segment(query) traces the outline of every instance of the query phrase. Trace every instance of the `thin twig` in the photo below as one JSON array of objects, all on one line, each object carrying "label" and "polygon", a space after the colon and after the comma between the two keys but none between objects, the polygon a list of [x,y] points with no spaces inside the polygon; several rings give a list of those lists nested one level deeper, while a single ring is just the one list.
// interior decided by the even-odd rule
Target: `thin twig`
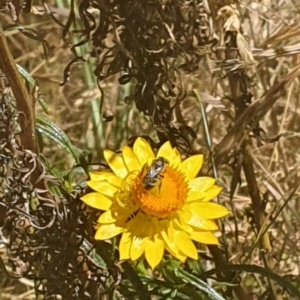
[{"label": "thin twig", "polygon": [[19,73],[18,73],[14,59],[9,49],[4,33],[1,22],[0,24],[0,67],[2,71],[6,76],[7,79],[16,99],[16,103],[17,109],[21,114],[20,120],[22,131],[20,135],[21,142],[24,148],[38,154],[35,136],[35,128],[34,105],[34,101],[25,86]]}]

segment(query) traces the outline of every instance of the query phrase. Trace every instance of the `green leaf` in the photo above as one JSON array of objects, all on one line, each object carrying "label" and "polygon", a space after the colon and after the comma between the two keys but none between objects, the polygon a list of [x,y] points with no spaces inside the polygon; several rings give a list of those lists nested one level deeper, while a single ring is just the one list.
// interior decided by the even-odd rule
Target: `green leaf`
[{"label": "green leaf", "polygon": [[70,154],[74,159],[76,163],[76,164],[80,165],[82,160],[82,155],[80,151],[73,145],[67,135],[55,124],[49,120],[37,114],[36,119],[36,127],[39,133],[43,134],[57,143]]},{"label": "green leaf", "polygon": [[175,269],[175,271],[178,277],[183,279],[183,280],[197,288],[202,291],[206,293],[211,299],[216,300],[227,300],[224,298],[219,294],[211,287],[205,282],[191,274],[181,269]]},{"label": "green leaf", "polygon": [[38,102],[41,106],[44,112],[48,114],[49,113],[48,108],[42,95],[38,94],[38,86],[37,82],[33,78],[24,68],[17,64],[16,65],[18,71],[25,81],[25,84],[29,94],[33,96],[35,100],[39,101]]}]

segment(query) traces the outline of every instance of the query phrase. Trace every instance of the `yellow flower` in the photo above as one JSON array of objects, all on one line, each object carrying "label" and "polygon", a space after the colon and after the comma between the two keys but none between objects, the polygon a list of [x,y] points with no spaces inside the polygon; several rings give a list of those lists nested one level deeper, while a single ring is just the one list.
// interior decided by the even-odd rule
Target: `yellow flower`
[{"label": "yellow flower", "polygon": [[90,173],[91,180],[86,183],[95,191],[80,198],[88,205],[104,211],[99,218],[95,239],[100,240],[106,240],[121,234],[119,250],[121,260],[136,260],[144,254],[150,266],[154,269],[160,262],[166,249],[171,255],[184,262],[188,256],[196,260],[198,256],[196,247],[193,241],[205,244],[218,244],[218,240],[211,231],[219,230],[214,220],[228,214],[228,210],[223,206],[209,202],[220,193],[221,188],[215,185],[215,179],[208,177],[196,177],[203,163],[203,155],[194,155],[182,161],[178,150],[172,147],[170,142],[166,142],[159,150],[156,156],[148,143],[143,138],[138,138],[134,144],[133,149],[127,146],[123,147],[121,156],[109,150],[104,150],[104,157],[113,172],[94,172]]}]

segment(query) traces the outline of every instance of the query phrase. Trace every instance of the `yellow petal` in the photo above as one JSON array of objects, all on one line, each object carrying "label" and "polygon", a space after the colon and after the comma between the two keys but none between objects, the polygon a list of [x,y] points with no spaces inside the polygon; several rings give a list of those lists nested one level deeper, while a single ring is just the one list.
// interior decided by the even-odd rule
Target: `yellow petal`
[{"label": "yellow petal", "polygon": [[177,230],[179,230],[179,229],[184,231],[187,232],[193,231],[193,229],[189,224],[184,221],[182,223],[182,218],[178,217],[180,218],[175,218],[171,221],[172,223],[173,228]]},{"label": "yellow petal", "polygon": [[218,230],[218,226],[216,225],[215,221],[207,219],[202,219],[195,216],[195,217],[191,219],[189,223],[190,225],[199,229],[205,230],[214,231]]},{"label": "yellow petal", "polygon": [[91,181],[106,181],[110,183],[115,186],[120,187],[121,187],[122,183],[122,178],[119,177],[114,174],[115,173],[109,172],[91,172],[89,173]]},{"label": "yellow petal", "polygon": [[197,250],[194,244],[185,232],[181,231],[182,232],[178,231],[179,232],[175,233],[175,238],[176,244],[182,253],[194,259],[198,259],[198,255]]},{"label": "yellow petal", "polygon": [[181,157],[179,152],[176,148],[172,148],[172,147],[169,141],[162,145],[157,154],[157,157],[162,157],[166,158],[169,162],[170,166],[177,167],[181,164]]},{"label": "yellow petal", "polygon": [[206,201],[209,201],[213,199],[219,195],[222,189],[222,188],[216,185],[215,185],[210,188],[210,189],[205,192],[205,197],[200,200],[204,202]]},{"label": "yellow petal", "polygon": [[[112,218],[113,218],[119,222],[121,222],[118,224],[124,224],[124,227],[127,227],[125,226],[127,222],[126,222],[130,216],[131,216],[134,211],[130,209],[126,208],[124,208],[120,207],[117,203],[113,203],[110,209],[111,210]],[[116,204],[116,206],[113,205]]]},{"label": "yellow petal", "polygon": [[137,259],[144,253],[146,245],[147,238],[142,238],[134,236],[132,240],[132,242],[130,250],[130,257],[132,261],[136,260]]},{"label": "yellow petal", "polygon": [[106,161],[112,170],[118,177],[125,178],[128,173],[127,169],[121,156],[117,154],[112,151],[108,150],[104,150],[104,156]]},{"label": "yellow petal", "polygon": [[223,206],[215,203],[205,202],[201,203],[193,202],[190,205],[190,207],[191,211],[200,218],[207,219],[214,219],[223,217],[229,214],[229,212],[226,207]]},{"label": "yellow petal", "polygon": [[198,228],[198,229],[214,231],[219,229],[218,228],[216,224],[213,220],[204,219],[190,212],[182,212],[180,215],[181,223],[183,223],[185,222],[191,226]]},{"label": "yellow petal", "polygon": [[93,192],[85,195],[81,197],[81,200],[87,205],[100,210],[107,210],[111,207],[112,203],[112,200],[100,193]]},{"label": "yellow petal", "polygon": [[200,191],[204,192],[211,188],[214,184],[216,180],[214,178],[208,177],[198,177],[190,180],[188,184],[191,191]]},{"label": "yellow petal", "polygon": [[149,217],[145,216],[145,214],[140,211],[138,211],[132,220],[130,220],[127,224],[128,228],[133,235],[136,236],[143,237],[147,237],[152,235],[153,227],[153,225],[151,221],[148,219],[152,217]]},{"label": "yellow petal", "polygon": [[116,226],[115,222],[114,224],[100,225],[98,228],[95,235],[95,239],[98,240],[104,240],[109,239],[113,237],[118,235],[124,231],[124,228],[122,227]]},{"label": "yellow petal", "polygon": [[130,259],[130,254],[131,240],[131,236],[129,232],[124,232],[122,235],[120,242],[119,247],[120,260],[125,260]]},{"label": "yellow petal", "polygon": [[178,148],[174,148],[173,151],[173,155],[172,162],[174,167],[176,167],[180,165],[181,163],[181,156],[178,150],[176,149]]},{"label": "yellow petal", "polygon": [[153,160],[155,157],[154,153],[152,149],[147,141],[139,137],[136,140],[133,147],[133,150],[137,157],[141,165],[142,166],[143,166]]},{"label": "yellow petal", "polygon": [[179,252],[175,253],[168,247],[169,246],[165,244],[165,249],[173,256],[179,260],[184,263],[186,261],[187,257],[187,256],[182,253],[182,252],[178,250],[178,251]]},{"label": "yellow petal", "polygon": [[164,250],[164,242],[156,236],[155,235],[154,240],[147,240],[145,251],[145,257],[151,268],[154,269],[160,262],[163,256]]},{"label": "yellow petal", "polygon": [[191,202],[195,201],[204,199],[206,194],[204,192],[200,192],[190,191],[188,193],[187,202]]},{"label": "yellow petal", "polygon": [[203,162],[203,155],[196,155],[192,156],[183,161],[180,166],[180,170],[184,173],[187,179],[189,180],[196,177],[202,166]]},{"label": "yellow petal", "polygon": [[169,227],[167,231],[163,230],[160,233],[165,243],[165,244],[169,250],[170,253],[174,256],[179,255],[180,253],[179,249],[176,244],[175,241],[173,229],[172,231]]},{"label": "yellow petal", "polygon": [[109,210],[105,212],[101,214],[102,215],[98,218],[97,222],[103,224],[108,224],[113,223],[117,220],[116,219],[112,214],[112,212],[113,211]]},{"label": "yellow petal", "polygon": [[139,170],[141,169],[141,165],[138,160],[135,154],[130,147],[126,146],[125,145],[122,149],[122,153],[123,159],[128,170],[130,172],[134,171]]},{"label": "yellow petal", "polygon": [[106,181],[86,181],[87,185],[94,190],[100,193],[110,197],[113,197],[114,195],[118,190],[117,188]]},{"label": "yellow petal", "polygon": [[158,151],[157,155],[157,159],[158,157],[162,157],[166,159],[170,162],[172,161],[173,155],[173,149],[170,142],[168,141],[166,142],[162,145]]},{"label": "yellow petal", "polygon": [[167,232],[163,230],[160,233],[165,243],[165,248],[175,257],[180,260],[184,262],[187,256],[190,256],[185,253],[186,251],[187,253],[189,249],[190,250],[189,254],[191,254],[193,258],[196,257],[192,249],[193,246],[189,247],[190,245],[191,244],[187,244],[188,250],[186,248],[184,253],[181,248],[185,246],[181,245],[180,246],[181,240],[181,238],[177,236],[180,234],[185,234],[187,238],[187,235],[183,232],[181,232],[176,230],[172,227],[171,223],[169,227],[168,226]]},{"label": "yellow petal", "polygon": [[101,181],[106,180],[106,178],[112,174],[114,173],[110,172],[106,172],[106,171],[101,172],[93,171],[95,172],[90,172],[89,175],[91,180],[94,181]]},{"label": "yellow petal", "polygon": [[218,240],[214,235],[214,234],[208,231],[194,231],[190,233],[190,238],[198,242],[205,244],[210,244],[217,245],[219,244]]}]

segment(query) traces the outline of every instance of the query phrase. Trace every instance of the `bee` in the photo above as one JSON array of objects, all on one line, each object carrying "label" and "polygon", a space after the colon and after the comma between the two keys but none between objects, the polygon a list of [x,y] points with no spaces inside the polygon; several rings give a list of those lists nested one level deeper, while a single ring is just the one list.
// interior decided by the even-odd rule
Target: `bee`
[{"label": "bee", "polygon": [[165,159],[161,157],[155,159],[149,168],[149,166],[147,166],[148,168],[147,172],[144,178],[143,179],[143,185],[146,190],[149,190],[155,187],[159,180],[160,181],[163,177],[163,175],[161,174],[165,169],[165,167],[168,163],[169,162]]}]

